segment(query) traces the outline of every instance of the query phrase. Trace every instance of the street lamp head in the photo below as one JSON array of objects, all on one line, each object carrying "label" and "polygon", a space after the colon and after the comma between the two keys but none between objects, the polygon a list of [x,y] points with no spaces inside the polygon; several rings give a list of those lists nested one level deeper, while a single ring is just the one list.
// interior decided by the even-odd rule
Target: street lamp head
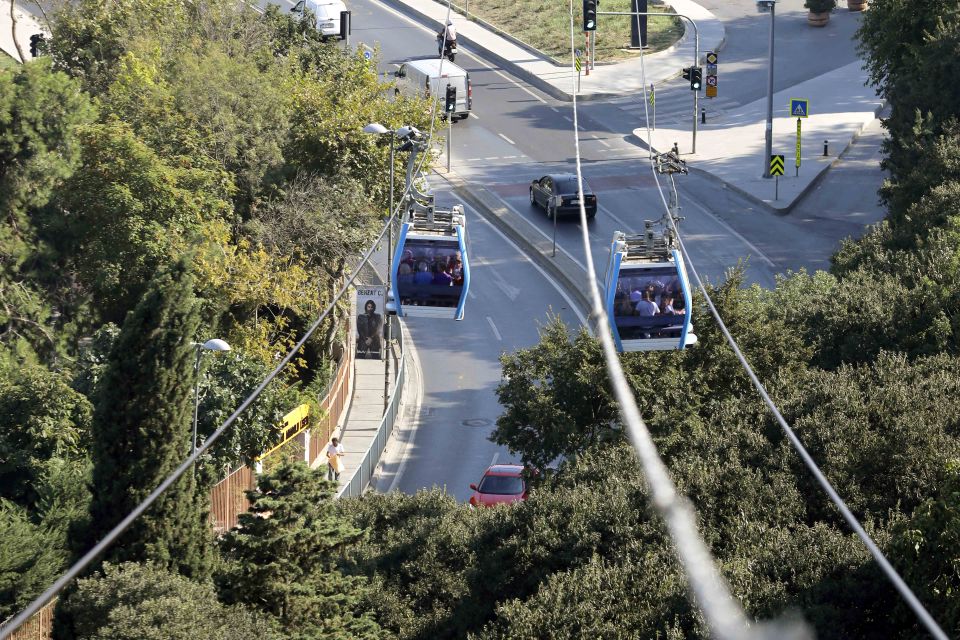
[{"label": "street lamp head", "polygon": [[388,129],[378,122],[374,122],[366,125],[362,128],[363,132],[373,134],[381,134],[388,133],[390,129]]},{"label": "street lamp head", "polygon": [[211,339],[200,345],[204,349],[214,351],[230,351],[231,349],[230,345],[223,340],[219,339]]}]

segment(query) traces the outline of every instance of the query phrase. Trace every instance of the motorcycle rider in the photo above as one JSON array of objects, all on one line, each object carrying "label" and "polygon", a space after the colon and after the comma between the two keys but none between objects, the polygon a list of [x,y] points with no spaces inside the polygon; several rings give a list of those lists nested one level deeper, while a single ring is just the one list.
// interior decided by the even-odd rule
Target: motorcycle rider
[{"label": "motorcycle rider", "polygon": [[446,27],[438,32],[437,38],[440,51],[439,52],[441,56],[451,47],[455,47],[456,45],[457,34],[456,27],[452,19],[448,19],[446,23]]}]

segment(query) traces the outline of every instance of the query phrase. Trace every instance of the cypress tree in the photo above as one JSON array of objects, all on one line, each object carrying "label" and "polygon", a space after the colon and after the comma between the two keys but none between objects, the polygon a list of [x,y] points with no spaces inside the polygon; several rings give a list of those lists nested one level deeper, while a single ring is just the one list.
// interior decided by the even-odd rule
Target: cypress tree
[{"label": "cypress tree", "polygon": [[244,604],[275,617],[286,637],[301,640],[350,640],[383,638],[383,633],[366,605],[369,586],[364,577],[346,575],[339,570],[338,561],[345,548],[358,542],[365,534],[337,513],[332,499],[336,485],[324,480],[321,473],[300,462],[285,461],[269,474],[259,476],[256,490],[246,492],[252,504],[248,512],[239,516],[239,526],[221,539],[220,546],[225,563],[217,579],[223,602]]},{"label": "cypress tree", "polygon": [[[184,261],[155,276],[141,302],[129,313],[109,358],[93,420],[93,466],[91,520],[82,538],[84,551],[100,539],[169,475],[190,453],[195,352],[192,342],[199,328],[199,303],[193,295],[192,278]],[[116,563],[150,561],[163,568],[197,579],[209,577],[212,558],[212,538],[207,524],[208,508],[206,497],[198,489],[194,473],[187,472],[142,515],[99,560]]]}]

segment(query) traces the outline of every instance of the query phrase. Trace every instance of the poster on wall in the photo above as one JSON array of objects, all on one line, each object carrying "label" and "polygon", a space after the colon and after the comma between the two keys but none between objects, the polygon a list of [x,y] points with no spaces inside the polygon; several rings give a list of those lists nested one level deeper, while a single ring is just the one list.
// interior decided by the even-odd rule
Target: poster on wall
[{"label": "poster on wall", "polygon": [[356,308],[358,314],[356,320],[356,358],[361,359],[381,359],[384,327],[385,287],[381,285],[369,285],[357,284],[356,289]]}]

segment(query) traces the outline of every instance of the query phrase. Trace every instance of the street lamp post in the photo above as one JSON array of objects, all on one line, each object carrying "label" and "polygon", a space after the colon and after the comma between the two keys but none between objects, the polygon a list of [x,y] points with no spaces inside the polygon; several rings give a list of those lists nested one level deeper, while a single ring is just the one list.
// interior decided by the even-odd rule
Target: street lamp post
[{"label": "street lamp post", "polygon": [[192,439],[192,453],[195,453],[197,449],[197,435],[198,419],[200,367],[201,356],[204,350],[222,352],[231,350],[230,345],[221,339],[212,339],[202,343],[192,343],[196,350],[195,371],[195,400],[193,420]]},{"label": "street lamp post", "polygon": [[775,19],[775,8],[776,0],[757,0],[758,9],[762,11],[768,10],[770,14],[769,45],[768,76],[767,111],[765,133],[765,153],[763,178],[770,178],[770,160],[772,153],[772,138],[774,67]]},{"label": "street lamp post", "polygon": [[[381,135],[390,133],[389,187],[389,199],[387,239],[388,241],[386,271],[386,290],[388,297],[392,286],[392,229],[393,225],[392,218],[394,214],[395,160],[396,134],[395,130],[390,130],[379,123],[371,123],[363,127],[363,132]],[[386,324],[385,331],[385,338],[384,359],[385,363],[384,376],[384,414],[388,406],[390,371],[390,355],[387,348],[391,343],[392,321],[385,307],[383,315]]]}]

